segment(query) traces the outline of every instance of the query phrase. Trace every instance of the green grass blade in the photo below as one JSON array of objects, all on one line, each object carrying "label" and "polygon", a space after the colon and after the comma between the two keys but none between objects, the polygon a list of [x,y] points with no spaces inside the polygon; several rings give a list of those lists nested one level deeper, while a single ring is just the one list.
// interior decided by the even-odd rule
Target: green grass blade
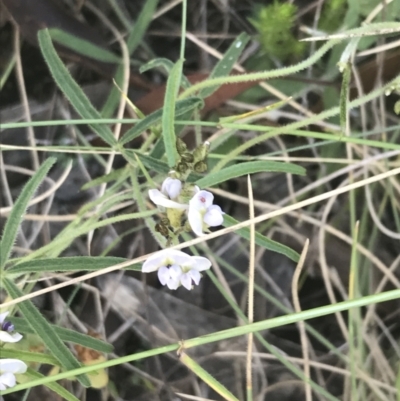
[{"label": "green grass blade", "polygon": [[34,260],[18,264],[8,269],[7,274],[35,273],[37,272],[42,273],[47,272],[66,272],[89,271],[95,271],[120,263],[125,262],[127,259],[116,257],[101,257],[79,256],[74,257],[67,257],[46,259]]},{"label": "green grass blade", "polygon": [[[31,301],[23,301],[18,304],[21,312],[29,323],[29,324],[35,332],[42,340],[45,345],[51,353],[60,363],[66,370],[72,370],[81,367],[80,364],[71,352],[61,340],[51,326]],[[24,295],[20,289],[12,282],[5,277],[2,281],[8,294],[14,299],[18,298]],[[90,383],[87,377],[83,376],[79,376],[78,379],[83,386],[88,387]]]},{"label": "green grass blade", "polygon": [[[96,350],[97,351],[105,353],[109,353],[113,351],[113,346],[105,341],[68,329],[55,325],[50,324],[51,328],[55,331],[62,341],[65,341],[81,345],[81,346]],[[13,323],[17,332],[20,332],[26,334],[35,332],[29,324],[26,319],[12,316],[14,317],[6,318]]]},{"label": "green grass blade", "polygon": [[100,185],[106,183],[116,180],[124,174],[126,170],[125,167],[124,167],[117,169],[113,170],[109,173],[94,179],[88,182],[81,187],[81,190],[84,190],[92,188]]},{"label": "green grass blade", "polygon": [[[267,237],[259,233],[256,233],[256,238],[255,240],[256,244],[264,248],[284,255],[295,262],[298,262],[300,256],[297,252],[286,246],[270,239]],[[238,223],[238,221],[225,213],[223,223],[224,227],[230,227]],[[248,228],[242,228],[234,232],[248,240],[250,240],[250,232]]]},{"label": "green grass blade", "polygon": [[177,159],[175,128],[175,120],[176,112],[175,112],[177,97],[180,86],[183,64],[183,60],[181,59],[176,62],[167,81],[162,118],[162,132],[168,164],[171,168],[175,166]]},{"label": "green grass blade", "polygon": [[252,162],[246,162],[233,165],[214,173],[213,172],[195,182],[198,186],[203,188],[212,186],[236,177],[259,172],[275,172],[305,175],[306,171],[304,168],[291,163],[287,163],[271,161],[256,161]]},{"label": "green grass blade", "polygon": [[[247,44],[250,38],[246,33],[241,33],[237,38],[231,45],[224,55],[222,59],[217,63],[210,75],[208,79],[221,77],[229,75],[234,65],[237,61],[240,55]],[[201,90],[199,94],[203,99],[209,96],[218,89],[221,85],[216,85],[214,86],[208,87]]]},{"label": "green grass blade", "polygon": [[[79,401],[79,399],[77,398],[62,386],[55,382],[51,383],[48,383],[44,385],[67,401]],[[38,372],[30,368],[29,368],[25,374],[23,374],[31,379],[39,379],[45,377],[45,376]]]},{"label": "green grass blade", "polygon": [[[144,131],[159,123],[163,116],[164,109],[160,109],[152,113],[147,116],[139,122],[132,128],[127,131],[119,141],[121,144],[125,144],[129,142],[138,136]],[[193,97],[182,100],[176,102],[175,115],[176,116],[182,115],[196,108],[201,108],[203,105],[203,100],[198,97]],[[175,146],[175,140],[174,143]]]},{"label": "green grass blade", "polygon": [[56,160],[55,158],[49,158],[40,166],[36,173],[32,176],[24,187],[14,205],[5,225],[2,237],[0,243],[0,271],[3,269],[9,257],[19,229],[21,221],[30,200]]},{"label": "green grass blade", "polygon": [[[39,31],[38,36],[41,51],[53,77],[58,86],[68,99],[72,105],[82,118],[87,119],[101,119],[101,115],[93,106],[80,87],[74,80],[56,52],[49,33],[47,29]],[[98,124],[90,124],[91,128],[107,143],[111,146],[116,144],[117,142],[111,130],[106,125]]]},{"label": "green grass blade", "polygon": [[116,55],[110,51],[85,40],[75,36],[69,33],[57,28],[49,29],[49,33],[52,39],[63,46],[71,49],[78,53],[102,62],[115,63],[121,63],[121,58]]},{"label": "green grass blade", "polygon": [[[155,9],[158,3],[158,0],[147,0],[144,5],[137,19],[133,25],[133,27],[129,34],[126,44],[130,55],[135,51],[139,44],[143,41],[143,37],[153,17]],[[114,86],[102,110],[102,116],[107,117],[112,116],[119,101],[121,95],[118,89]],[[116,83],[121,87],[123,75],[123,66],[120,66],[117,71],[115,78]]]},{"label": "green grass blade", "polygon": [[234,396],[228,389],[217,380],[209,373],[196,362],[186,354],[183,351],[179,357],[181,362],[191,371],[195,374],[209,386],[221,396],[222,396],[224,400],[231,401],[239,401],[239,399]]}]

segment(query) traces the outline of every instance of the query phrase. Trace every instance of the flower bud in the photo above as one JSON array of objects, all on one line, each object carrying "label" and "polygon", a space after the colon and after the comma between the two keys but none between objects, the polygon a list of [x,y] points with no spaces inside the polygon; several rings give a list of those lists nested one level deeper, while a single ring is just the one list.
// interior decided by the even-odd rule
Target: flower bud
[{"label": "flower bud", "polygon": [[194,160],[194,158],[192,154],[188,152],[186,152],[181,155],[181,160],[184,162],[188,163],[192,163]]},{"label": "flower bud", "polygon": [[195,163],[200,161],[204,161],[204,160],[207,156],[210,145],[210,143],[208,142],[204,142],[206,143],[200,145],[194,150],[193,154]]},{"label": "flower bud", "polygon": [[179,138],[177,138],[176,141],[176,148],[179,154],[181,155],[187,151],[187,145]]},{"label": "flower bud", "polygon": [[198,161],[194,166],[194,171],[198,173],[203,173],[208,170],[207,169],[208,167],[206,162],[204,161]]}]

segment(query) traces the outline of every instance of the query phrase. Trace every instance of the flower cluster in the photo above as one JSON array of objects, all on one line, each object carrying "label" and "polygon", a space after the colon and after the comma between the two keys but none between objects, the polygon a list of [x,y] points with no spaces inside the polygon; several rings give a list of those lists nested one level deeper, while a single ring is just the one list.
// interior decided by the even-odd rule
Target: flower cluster
[{"label": "flower cluster", "polygon": [[[164,180],[161,190],[149,189],[149,198],[167,214],[167,225],[172,228],[173,233],[179,232],[182,227],[182,218],[186,213],[188,223],[191,229],[196,235],[200,236],[211,227],[218,226],[223,223],[223,213],[220,207],[213,204],[214,195],[206,190],[201,190],[196,186],[184,185],[178,178],[169,177]],[[211,268],[211,262],[204,257],[191,256],[181,251],[166,249],[151,256],[142,266],[142,272],[147,273],[157,271],[158,277],[162,285],[166,285],[169,289],[174,290],[181,286],[191,290],[194,284],[198,285],[201,278],[200,272]],[[169,237],[170,229],[165,225],[159,225],[158,231]]]},{"label": "flower cluster", "polygon": [[[16,385],[16,379],[15,374],[25,373],[27,369],[27,365],[23,361],[16,359],[11,359],[5,358],[0,360],[0,390],[5,390]],[[14,331],[14,327],[12,323],[5,320],[5,319],[9,312],[5,312],[0,314],[0,343],[12,343],[20,341],[22,339],[22,335]]]},{"label": "flower cluster", "polygon": [[165,249],[154,254],[148,258],[142,267],[142,272],[148,273],[157,271],[158,277],[162,285],[166,285],[169,289],[173,290],[177,289],[181,285],[190,290],[193,288],[193,284],[199,285],[201,277],[200,272],[208,269],[211,267],[211,263],[206,257],[191,256],[179,250]]},{"label": "flower cluster", "polygon": [[179,179],[169,177],[163,182],[161,190],[153,189],[149,189],[149,196],[153,203],[162,208],[162,211],[166,211],[170,226],[174,229],[181,229],[182,218],[186,211],[189,225],[195,234],[199,236],[204,235],[204,231],[208,230],[208,227],[220,226],[223,222],[223,212],[219,206],[213,204],[214,195],[206,190],[201,190],[196,186],[183,186]]}]

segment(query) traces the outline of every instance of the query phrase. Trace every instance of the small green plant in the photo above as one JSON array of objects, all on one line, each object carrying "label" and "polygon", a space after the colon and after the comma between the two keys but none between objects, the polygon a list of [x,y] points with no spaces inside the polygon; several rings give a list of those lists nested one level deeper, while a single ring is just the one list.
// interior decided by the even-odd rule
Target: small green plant
[{"label": "small green plant", "polygon": [[271,57],[276,58],[280,61],[285,61],[291,58],[299,58],[303,53],[305,49],[305,43],[299,42],[293,34],[293,29],[297,7],[289,3],[281,3],[276,0],[273,4],[266,6],[256,5],[254,12],[254,17],[250,18],[250,21],[257,30],[259,34],[259,39],[265,53]]}]

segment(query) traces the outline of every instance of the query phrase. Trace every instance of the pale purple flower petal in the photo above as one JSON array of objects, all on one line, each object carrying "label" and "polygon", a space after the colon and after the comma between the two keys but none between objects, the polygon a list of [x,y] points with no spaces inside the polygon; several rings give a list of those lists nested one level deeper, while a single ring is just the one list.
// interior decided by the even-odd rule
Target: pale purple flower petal
[{"label": "pale purple flower petal", "polygon": [[214,198],[213,194],[209,192],[204,190],[201,190],[197,192],[189,202],[189,209],[192,208],[199,210],[204,210],[211,206]]},{"label": "pale purple flower petal", "polygon": [[171,200],[165,195],[160,191],[156,189],[151,189],[147,192],[149,193],[149,197],[153,203],[159,206],[162,206],[166,208],[181,209],[187,209],[189,205],[181,204],[179,203]]},{"label": "pale purple flower petal", "polygon": [[174,199],[178,197],[181,191],[182,187],[182,183],[180,180],[171,178],[172,177],[167,177],[164,181],[161,189],[162,193],[166,194],[170,199]]},{"label": "pale purple flower petal", "polygon": [[186,273],[182,275],[180,281],[181,283],[186,289],[191,290],[192,288],[192,280],[189,274],[187,273]]},{"label": "pale purple flower petal", "polygon": [[191,278],[197,286],[199,284],[201,277],[201,275],[198,270],[191,269],[187,274],[190,275]]},{"label": "pale purple flower petal", "polygon": [[0,342],[4,342],[13,343],[20,341],[23,337],[21,334],[14,332],[16,333],[11,334],[5,331],[0,330]]},{"label": "pale purple flower petal", "polygon": [[13,373],[7,372],[8,373],[1,374],[0,377],[0,390],[5,390],[8,388],[14,387],[16,384],[16,379]]},{"label": "pale purple flower petal", "polygon": [[211,266],[212,265],[211,262],[207,258],[199,256],[194,256],[192,257],[193,261],[193,265],[192,269],[196,270],[197,271],[201,271],[208,270]]},{"label": "pale purple flower petal", "polygon": [[11,359],[5,358],[7,359],[0,359],[0,373],[4,373],[8,372],[16,374],[23,373],[25,373],[27,369],[27,365],[22,361],[17,359]]},{"label": "pale purple flower petal", "polygon": [[195,208],[190,205],[189,207],[188,214],[188,220],[191,228],[196,235],[200,236],[204,235],[203,230],[203,217],[199,209]]},{"label": "pale purple flower petal", "polygon": [[161,251],[157,252],[152,255],[146,260],[142,266],[142,272],[147,273],[157,271],[161,267],[175,264],[180,265],[190,263],[191,257],[182,251],[166,249]]},{"label": "pale purple flower petal", "polygon": [[211,205],[207,210],[203,217],[204,222],[209,226],[213,226],[212,227],[221,225],[223,222],[223,213],[219,205]]},{"label": "pale purple flower petal", "polygon": [[0,325],[2,324],[9,313],[9,311],[2,313],[0,313]]},{"label": "pale purple flower petal", "polygon": [[180,276],[181,278],[182,272],[182,268],[178,265],[172,265],[169,270],[170,275],[171,279],[180,281],[179,280]]},{"label": "pale purple flower petal", "polygon": [[159,280],[162,285],[166,285],[168,281],[170,278],[169,268],[165,266],[162,266],[158,271],[157,273],[158,277]]}]

